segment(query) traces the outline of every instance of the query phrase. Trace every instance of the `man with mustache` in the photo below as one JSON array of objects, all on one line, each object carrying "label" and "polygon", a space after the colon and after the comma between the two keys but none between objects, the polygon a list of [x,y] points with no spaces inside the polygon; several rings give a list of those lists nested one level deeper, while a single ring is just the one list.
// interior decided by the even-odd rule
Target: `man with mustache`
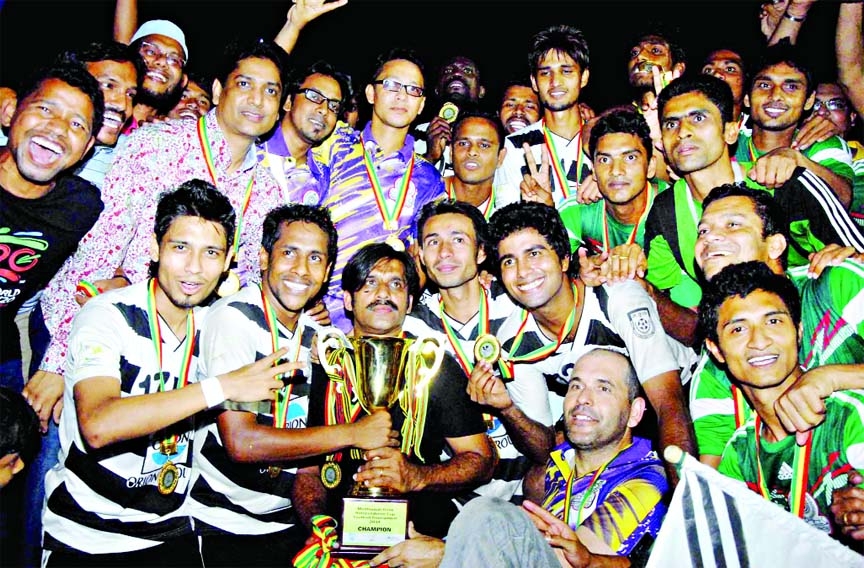
[{"label": "man with mustache", "polygon": [[[425,396],[411,396],[412,411],[403,411],[398,403],[390,410],[394,429],[403,433],[403,447],[411,452],[410,456],[392,447],[383,447],[352,455],[346,451],[341,453],[341,480],[328,491],[322,483],[321,468],[317,464],[299,470],[294,486],[293,503],[306,527],[315,514],[338,512],[342,497],[350,487],[356,470],[355,480],[370,487],[389,487],[409,498],[410,518],[419,533],[442,538],[457,510],[449,499],[487,481],[491,477],[496,458],[495,451],[487,436],[480,408],[467,395],[467,378],[453,358],[445,353],[439,371],[426,385]],[[374,243],[364,247],[348,261],[341,282],[346,310],[353,315],[353,336],[414,337],[403,330],[403,323],[419,292],[419,281],[413,260],[406,252],[395,250],[385,243]],[[313,376],[309,406],[309,425],[351,422],[350,418],[337,411],[329,412],[329,401],[351,387],[332,378],[320,382]],[[358,403],[349,395],[351,400],[344,409],[349,416]],[[451,458],[441,462],[442,451],[446,449]],[[415,432],[409,435],[411,422]]]},{"label": "man with mustache", "polygon": [[196,120],[207,113],[212,107],[212,91],[211,87],[212,81],[208,81],[204,76],[191,72],[187,72],[188,82],[179,101],[168,114],[168,118],[183,118]]}]

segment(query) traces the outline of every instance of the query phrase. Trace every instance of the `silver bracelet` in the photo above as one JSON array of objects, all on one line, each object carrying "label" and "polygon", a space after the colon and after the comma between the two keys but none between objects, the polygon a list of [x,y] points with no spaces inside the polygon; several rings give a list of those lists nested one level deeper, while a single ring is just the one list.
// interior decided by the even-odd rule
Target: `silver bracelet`
[{"label": "silver bracelet", "polygon": [[783,13],[783,18],[787,19],[794,22],[803,23],[806,19],[806,17],[800,17],[792,15],[787,12]]},{"label": "silver bracelet", "polygon": [[208,408],[212,408],[224,402],[226,399],[220,380],[216,377],[209,377],[199,382],[200,383],[205,399]]}]

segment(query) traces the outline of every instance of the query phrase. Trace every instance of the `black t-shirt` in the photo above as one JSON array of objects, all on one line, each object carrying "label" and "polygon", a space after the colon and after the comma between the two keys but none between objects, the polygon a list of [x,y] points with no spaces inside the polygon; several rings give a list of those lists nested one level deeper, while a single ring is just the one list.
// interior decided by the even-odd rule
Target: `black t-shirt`
[{"label": "black t-shirt", "polygon": [[[458,364],[449,354],[445,354],[439,371],[431,384],[424,432],[420,448],[425,463],[413,455],[408,459],[415,464],[436,464],[441,462],[441,455],[446,445],[446,438],[455,438],[484,433],[486,429],[480,406],[471,401],[467,394],[467,379]],[[450,499],[463,492],[422,492],[409,494],[409,516],[420,533],[441,538],[446,535],[450,523],[458,512]],[[328,514],[337,518],[341,515],[341,499],[353,486],[352,476],[363,462],[351,459],[349,451],[345,451],[339,464],[342,470],[342,482],[328,493]],[[323,425],[327,382],[326,373],[313,372],[308,414],[308,426]],[[404,419],[403,412],[398,403],[391,408],[394,429],[400,432]]]},{"label": "black t-shirt", "polygon": [[34,199],[21,199],[0,186],[0,274],[0,362],[21,358],[20,341],[14,318],[21,305],[43,288],[77,247],[79,242],[96,221],[103,208],[99,190],[91,183],[76,176],[69,175],[58,178],[53,188],[44,196]]}]

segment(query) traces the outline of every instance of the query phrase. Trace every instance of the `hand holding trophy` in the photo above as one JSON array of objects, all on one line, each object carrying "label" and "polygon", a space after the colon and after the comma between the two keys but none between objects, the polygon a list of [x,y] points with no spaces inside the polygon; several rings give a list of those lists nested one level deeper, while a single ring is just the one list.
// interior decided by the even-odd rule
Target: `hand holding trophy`
[{"label": "hand holding trophy", "polygon": [[[319,333],[317,348],[320,361],[334,384],[334,404],[328,406],[328,422],[355,422],[361,409],[369,414],[382,409],[388,409],[399,402],[406,416],[402,429],[402,453],[407,454],[417,451],[425,423],[425,412],[430,382],[438,372],[444,353],[443,344],[433,337],[412,339],[397,337],[362,336],[349,338],[335,328]],[[388,485],[389,475],[370,483],[368,476],[377,470],[367,464],[344,501],[339,533],[339,556],[369,557],[407,538],[408,501],[393,485],[406,489],[398,480]],[[321,479],[326,488],[335,488],[341,480],[341,467],[335,459],[329,459],[321,468]],[[366,452],[369,459],[383,459],[382,466],[392,461],[405,462],[390,447]]]}]

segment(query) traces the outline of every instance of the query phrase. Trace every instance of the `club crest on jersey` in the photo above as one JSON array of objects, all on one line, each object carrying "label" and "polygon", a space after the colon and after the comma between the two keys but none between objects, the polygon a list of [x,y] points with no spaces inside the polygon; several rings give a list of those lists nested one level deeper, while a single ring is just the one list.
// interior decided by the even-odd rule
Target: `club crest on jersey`
[{"label": "club crest on jersey", "polygon": [[633,330],[637,337],[644,339],[654,336],[655,328],[649,312],[647,308],[639,308],[631,311],[627,314]]}]

